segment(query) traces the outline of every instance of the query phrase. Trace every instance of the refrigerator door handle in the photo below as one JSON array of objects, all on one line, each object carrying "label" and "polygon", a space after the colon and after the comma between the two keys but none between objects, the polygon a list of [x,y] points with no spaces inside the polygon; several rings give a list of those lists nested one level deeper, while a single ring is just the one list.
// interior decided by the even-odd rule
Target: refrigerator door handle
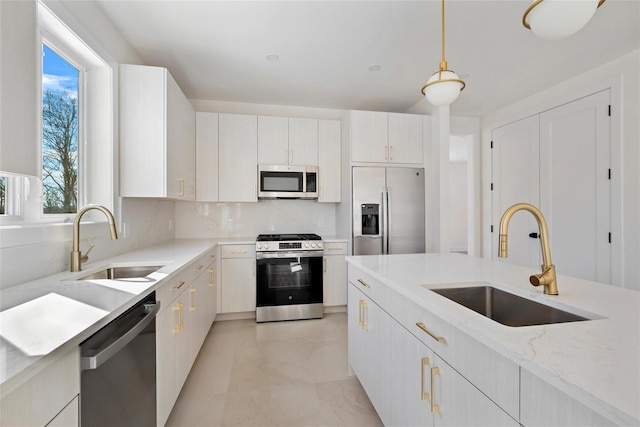
[{"label": "refrigerator door handle", "polygon": [[382,254],[389,254],[389,232],[390,226],[389,207],[389,203],[388,188],[384,186],[382,193],[382,217],[383,215],[382,224]]}]

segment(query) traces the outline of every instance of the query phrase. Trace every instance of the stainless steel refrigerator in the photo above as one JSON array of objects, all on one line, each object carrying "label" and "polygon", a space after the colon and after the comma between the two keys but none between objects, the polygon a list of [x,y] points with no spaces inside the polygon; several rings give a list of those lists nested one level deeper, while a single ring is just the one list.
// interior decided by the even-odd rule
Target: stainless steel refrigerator
[{"label": "stainless steel refrigerator", "polygon": [[353,255],[425,253],[425,179],[424,168],[377,167],[353,167]]}]

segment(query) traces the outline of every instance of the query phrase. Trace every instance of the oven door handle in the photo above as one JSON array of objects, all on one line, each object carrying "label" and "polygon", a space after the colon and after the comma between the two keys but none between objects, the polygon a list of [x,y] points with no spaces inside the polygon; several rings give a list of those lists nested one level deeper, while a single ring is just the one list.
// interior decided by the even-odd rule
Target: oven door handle
[{"label": "oven door handle", "polygon": [[298,252],[294,253],[290,252],[283,253],[279,252],[275,253],[257,253],[256,256],[257,259],[265,259],[288,258],[300,258],[323,257],[323,251],[308,251],[306,252]]}]

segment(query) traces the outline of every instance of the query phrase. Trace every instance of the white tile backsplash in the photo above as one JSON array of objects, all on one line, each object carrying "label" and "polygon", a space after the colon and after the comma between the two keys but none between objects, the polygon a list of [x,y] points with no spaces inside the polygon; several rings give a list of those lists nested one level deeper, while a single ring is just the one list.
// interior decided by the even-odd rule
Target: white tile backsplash
[{"label": "white tile backsplash", "polygon": [[321,236],[334,236],[336,231],[335,222],[335,204],[324,204],[309,200],[262,200],[257,203],[208,203],[176,202],[175,207],[176,238],[217,238],[250,237],[265,233],[315,233]]}]

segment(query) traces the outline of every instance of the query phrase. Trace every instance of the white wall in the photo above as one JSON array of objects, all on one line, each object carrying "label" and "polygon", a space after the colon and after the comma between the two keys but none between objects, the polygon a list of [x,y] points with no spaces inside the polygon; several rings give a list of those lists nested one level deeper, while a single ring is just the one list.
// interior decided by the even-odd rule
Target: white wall
[{"label": "white wall", "polygon": [[[612,283],[624,287],[640,290],[640,143],[640,63],[640,50],[639,50],[602,65],[528,98],[483,117],[482,155],[483,159],[483,182],[490,182],[491,167],[490,142],[492,129],[525,117],[530,116],[607,88],[611,88],[612,117],[611,121],[612,167]],[[486,184],[483,188],[483,231],[483,256],[490,257],[490,237],[491,195]]]},{"label": "white wall", "polygon": [[[72,235],[71,223],[45,226],[21,227],[5,227],[0,230],[0,289],[68,269]],[[81,226],[81,249],[85,251],[90,242],[96,245],[90,256],[90,261],[94,261],[174,238],[174,229],[169,227],[169,223],[173,221],[174,203],[169,201],[124,199],[116,201],[115,215],[120,219],[118,229],[121,238],[111,242],[106,224],[86,224]],[[114,158],[118,159],[117,152],[117,69],[119,63],[144,63],[140,57],[122,37],[113,25],[93,2],[63,2],[46,0],[45,4],[73,31],[92,49],[112,66],[114,81],[113,91],[114,143]],[[128,236],[124,236],[122,223],[127,223]],[[117,190],[117,164],[114,170],[115,181],[114,185]],[[24,55],[33,55],[34,52],[25,51]],[[34,119],[33,127],[38,127]]]}]

